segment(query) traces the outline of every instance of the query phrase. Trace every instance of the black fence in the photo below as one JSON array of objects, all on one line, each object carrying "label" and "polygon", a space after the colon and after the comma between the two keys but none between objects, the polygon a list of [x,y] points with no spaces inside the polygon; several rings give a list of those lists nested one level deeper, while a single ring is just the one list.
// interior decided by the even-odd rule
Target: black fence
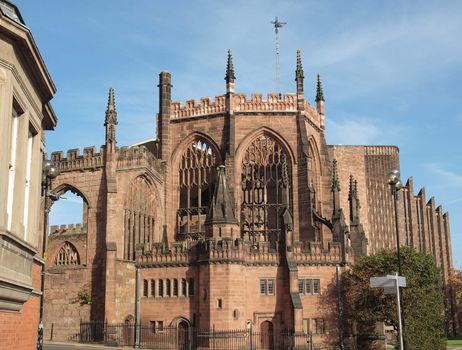
[{"label": "black fence", "polygon": [[160,328],[145,326],[136,327],[133,323],[119,324],[111,324],[100,322],[88,322],[80,324],[80,343],[99,343],[111,346],[127,346],[148,349],[159,349],[198,350],[202,349],[219,350],[297,350],[314,350],[318,348],[312,343],[312,338],[310,334],[288,331],[274,332],[270,331],[262,332],[251,329],[221,330],[201,330],[190,327],[164,327]]}]

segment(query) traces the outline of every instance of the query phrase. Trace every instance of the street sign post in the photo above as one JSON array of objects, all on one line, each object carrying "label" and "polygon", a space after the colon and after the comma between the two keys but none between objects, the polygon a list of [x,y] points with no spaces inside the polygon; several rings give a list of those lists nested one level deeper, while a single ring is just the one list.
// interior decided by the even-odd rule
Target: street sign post
[{"label": "street sign post", "polygon": [[400,349],[404,350],[403,344],[402,327],[401,313],[400,296],[400,287],[406,287],[407,285],[405,276],[399,276],[397,272],[395,275],[389,275],[381,277],[370,277],[370,284],[371,288],[384,288],[384,294],[396,294],[397,305],[398,317],[399,335],[400,341]]}]

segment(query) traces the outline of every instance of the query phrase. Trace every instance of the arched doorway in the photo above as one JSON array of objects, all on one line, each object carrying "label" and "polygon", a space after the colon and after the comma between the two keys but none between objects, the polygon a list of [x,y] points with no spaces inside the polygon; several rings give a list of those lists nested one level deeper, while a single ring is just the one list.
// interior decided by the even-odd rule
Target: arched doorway
[{"label": "arched doorway", "polygon": [[134,343],[135,323],[135,319],[133,315],[129,315],[125,318],[123,328],[123,346],[132,346]]},{"label": "arched doorway", "polygon": [[265,321],[260,324],[260,341],[261,349],[264,350],[273,350],[274,348],[273,335],[273,326],[272,322],[268,321]]},{"label": "arched doorway", "polygon": [[178,349],[181,350],[188,350],[190,349],[189,344],[189,324],[183,320],[178,323],[177,329],[178,339]]}]

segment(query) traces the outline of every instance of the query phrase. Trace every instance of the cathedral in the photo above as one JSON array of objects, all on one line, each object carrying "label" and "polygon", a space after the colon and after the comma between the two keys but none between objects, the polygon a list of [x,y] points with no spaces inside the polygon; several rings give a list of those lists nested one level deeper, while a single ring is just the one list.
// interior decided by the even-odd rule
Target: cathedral
[{"label": "cathedral", "polygon": [[[128,147],[117,146],[117,115],[114,89],[110,89],[104,122],[106,143],[98,150],[93,147],[51,153],[51,160],[59,164],[62,173],[52,181],[51,191],[59,195],[70,191],[81,197],[84,203],[82,222],[50,227],[47,249],[45,292],[45,339],[68,339],[78,333],[80,321],[103,321],[109,324],[141,322],[155,333],[174,326],[190,336],[194,329],[213,330],[250,329],[277,334],[289,329],[296,334],[309,334],[311,343],[332,349],[341,339],[341,276],[359,257],[397,246],[393,196],[386,179],[389,169],[399,169],[399,149],[395,146],[359,146],[327,145],[325,137],[324,95],[319,74],[312,104],[305,88],[301,54],[297,53],[294,93],[245,96],[235,91],[235,73],[229,50],[225,78],[225,92],[212,99],[208,97],[182,102],[172,100],[172,76],[167,70],[159,74],[159,108],[157,116],[157,138]],[[400,243],[433,255],[442,273],[443,287],[448,290],[448,276],[452,267],[449,218],[432,198],[427,200],[424,189],[415,195],[411,177],[398,194],[398,223]],[[446,305],[453,315],[454,305]],[[454,324],[448,320],[450,334]]]}]

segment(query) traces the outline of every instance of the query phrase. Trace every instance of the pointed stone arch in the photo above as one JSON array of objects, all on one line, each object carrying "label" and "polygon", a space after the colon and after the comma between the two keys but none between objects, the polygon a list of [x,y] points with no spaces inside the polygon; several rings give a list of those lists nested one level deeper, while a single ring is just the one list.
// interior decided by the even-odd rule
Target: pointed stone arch
[{"label": "pointed stone arch", "polygon": [[322,165],[320,152],[316,141],[313,137],[309,137],[309,151],[308,168],[309,186],[314,188],[317,198],[322,198],[322,186],[321,181],[323,173],[322,169]]},{"label": "pointed stone arch", "polygon": [[76,266],[80,265],[80,256],[77,249],[73,244],[68,241],[65,241],[58,250],[55,258],[54,265],[59,266]]},{"label": "pointed stone arch", "polygon": [[160,205],[159,197],[153,182],[151,178],[145,174],[141,174],[133,179],[127,189],[125,194],[124,205],[124,259],[131,260],[135,260],[137,250],[141,249],[144,244],[148,244],[160,241],[160,224],[158,221]]},{"label": "pointed stone arch", "polygon": [[176,240],[196,240],[205,237],[205,222],[211,200],[213,195],[216,178],[216,167],[222,163],[221,158],[220,149],[213,139],[207,135],[199,132],[194,132],[187,137],[175,151],[173,169],[178,169],[177,177],[174,174],[174,188],[178,188],[178,193],[176,199],[176,232],[175,236]]},{"label": "pointed stone arch", "polygon": [[238,178],[240,190],[237,197],[240,205],[240,216],[241,236],[245,239],[255,242],[265,241],[269,243],[271,247],[275,248],[282,238],[282,231],[283,225],[282,214],[286,208],[291,208],[292,198],[292,188],[293,184],[292,177],[293,160],[289,147],[280,136],[268,129],[262,128],[248,136],[238,147],[236,166],[236,174]]}]

